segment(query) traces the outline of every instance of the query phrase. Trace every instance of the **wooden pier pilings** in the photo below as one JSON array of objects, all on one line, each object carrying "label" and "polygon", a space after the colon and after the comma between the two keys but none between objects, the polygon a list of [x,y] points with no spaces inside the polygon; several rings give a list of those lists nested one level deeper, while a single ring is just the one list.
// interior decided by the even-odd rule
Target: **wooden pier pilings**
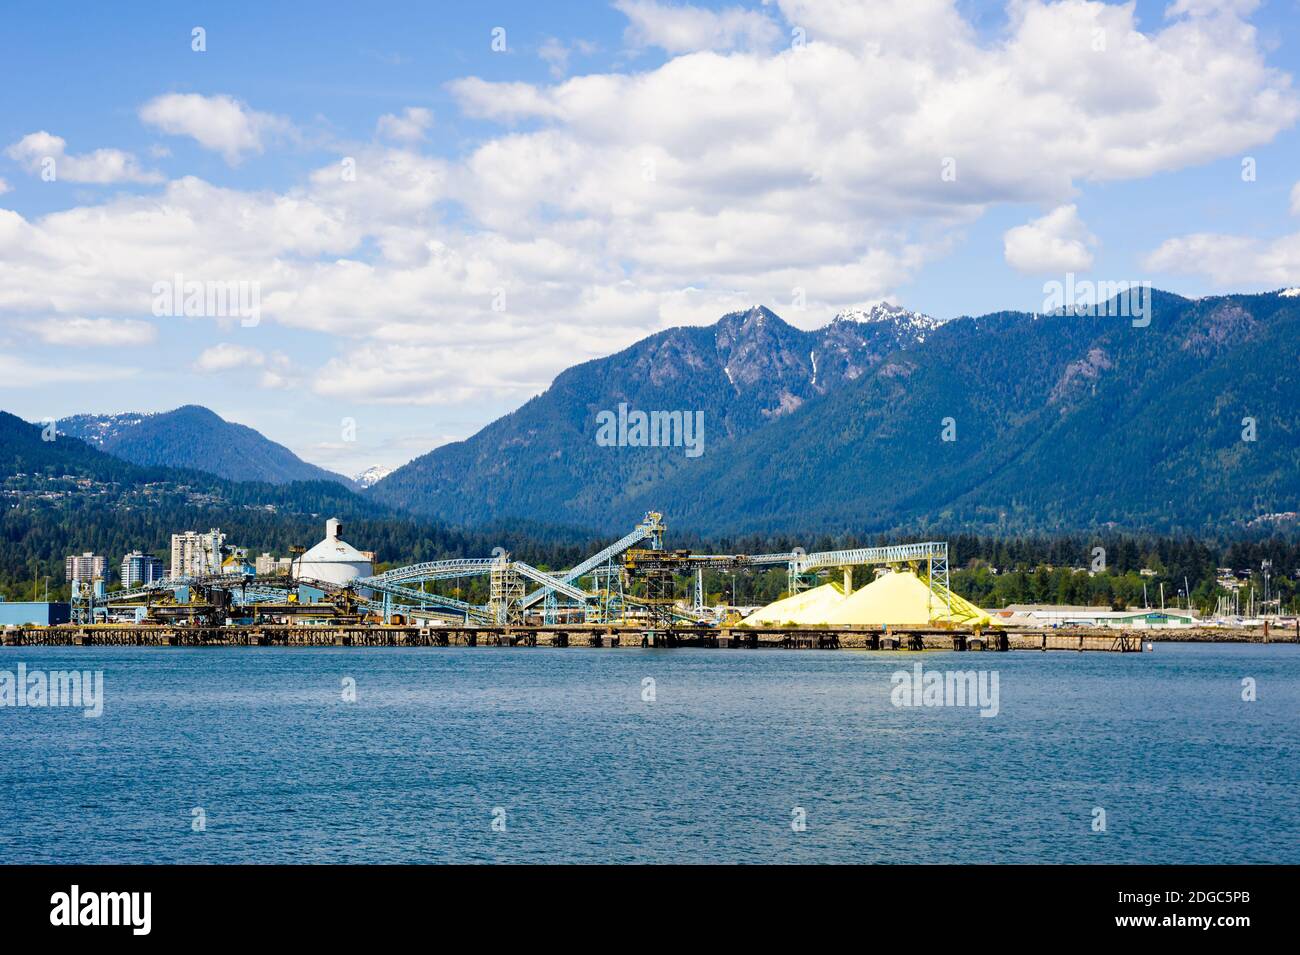
[{"label": "wooden pier pilings", "polygon": [[1143,632],[1110,630],[988,631],[888,627],[878,628],[734,628],[686,627],[655,630],[640,626],[607,625],[515,626],[473,628],[351,624],[311,626],[291,624],[211,627],[174,625],[70,625],[16,628],[0,631],[2,646],[343,647],[598,647],[776,649],[907,651],[940,650],[964,651],[1055,650],[1134,652],[1142,650]]}]

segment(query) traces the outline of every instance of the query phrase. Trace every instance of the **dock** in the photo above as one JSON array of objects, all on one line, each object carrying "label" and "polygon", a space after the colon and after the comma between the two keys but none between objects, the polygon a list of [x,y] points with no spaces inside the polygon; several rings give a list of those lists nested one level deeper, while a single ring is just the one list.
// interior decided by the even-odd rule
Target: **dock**
[{"label": "dock", "polygon": [[565,625],[453,627],[365,624],[307,626],[294,624],[201,626],[177,625],[72,624],[9,629],[0,633],[0,645],[7,647],[41,646],[264,647],[541,647],[779,649],[897,651],[949,650],[956,651],[1065,650],[1111,652],[1141,652],[1144,638],[1140,632],[1110,630],[978,631],[903,627],[851,628],[780,628],[676,627],[661,629],[624,625]]}]

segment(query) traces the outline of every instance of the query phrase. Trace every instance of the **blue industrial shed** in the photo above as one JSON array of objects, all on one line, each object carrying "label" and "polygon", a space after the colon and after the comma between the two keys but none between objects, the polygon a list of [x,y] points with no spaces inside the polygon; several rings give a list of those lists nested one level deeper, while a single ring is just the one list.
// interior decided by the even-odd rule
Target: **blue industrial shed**
[{"label": "blue industrial shed", "polygon": [[0,598],[0,626],[13,625],[52,625],[71,622],[70,603],[22,601],[6,601]]}]

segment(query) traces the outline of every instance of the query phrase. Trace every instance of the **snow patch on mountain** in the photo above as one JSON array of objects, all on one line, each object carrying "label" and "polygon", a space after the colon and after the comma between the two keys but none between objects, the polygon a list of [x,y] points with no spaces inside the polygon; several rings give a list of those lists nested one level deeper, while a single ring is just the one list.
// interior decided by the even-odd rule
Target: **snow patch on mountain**
[{"label": "snow patch on mountain", "polygon": [[363,488],[369,488],[390,474],[395,468],[387,468],[379,466],[373,466],[353,476],[353,480]]},{"label": "snow patch on mountain", "polygon": [[57,434],[78,438],[95,447],[102,449],[110,441],[126,430],[139,425],[150,415],[134,413],[120,414],[78,414],[57,422],[56,427]]},{"label": "snow patch on mountain", "polygon": [[843,310],[835,316],[832,323],[850,322],[864,324],[891,322],[921,331],[927,331],[938,327],[943,322],[930,316],[887,302],[879,302],[866,307],[857,307]]}]

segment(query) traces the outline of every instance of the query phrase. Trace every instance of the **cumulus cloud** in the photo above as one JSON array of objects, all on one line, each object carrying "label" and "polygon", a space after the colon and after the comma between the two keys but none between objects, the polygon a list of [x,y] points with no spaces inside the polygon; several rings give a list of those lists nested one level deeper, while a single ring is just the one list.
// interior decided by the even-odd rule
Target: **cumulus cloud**
[{"label": "cumulus cloud", "polygon": [[[192,177],[173,180],[151,197],[126,195],[29,219],[0,208],[0,317],[149,314],[152,284],[182,273],[187,280],[258,282],[263,321],[334,337],[341,356],[309,377],[322,395],[385,402],[473,401],[484,395],[541,391],[557,371],[668,325],[708,323],[735,307],[763,301],[800,324],[819,325],[844,306],[889,297],[958,242],[963,228],[1000,203],[1031,203],[1053,211],[1022,228],[1077,266],[1093,245],[1070,202],[1082,183],[1139,178],[1241,153],[1292,125],[1300,113],[1289,77],[1268,66],[1253,29],[1230,7],[1205,17],[1189,6],[1153,30],[1139,30],[1132,5],[1017,0],[1004,33],[984,40],[946,0],[778,0],[765,15],[806,31],[806,45],[764,47],[699,31],[691,41],[659,38],[682,52],[651,68],[532,83],[461,79],[450,89],[469,118],[501,123],[456,158],[424,157],[401,138],[348,149],[353,165],[331,161],[282,191],[225,189]],[[228,97],[159,97],[154,126],[184,128],[233,160],[260,149],[270,127]],[[223,98],[233,105],[215,125],[181,120]],[[292,375],[264,354],[255,374]],[[808,300],[804,313],[784,310],[797,288]],[[467,366],[487,372],[447,377]]]},{"label": "cumulus cloud", "polygon": [[47,319],[32,323],[28,328],[45,343],[65,347],[108,347],[149,345],[157,339],[157,328],[149,322],[124,319],[70,317]]},{"label": "cumulus cloud", "polygon": [[226,95],[166,94],[152,99],[140,108],[139,115],[143,122],[171,135],[189,136],[205,148],[221,153],[229,165],[238,165],[247,154],[264,152],[266,140],[272,135],[288,131],[291,127],[287,120],[270,114],[256,111],[239,101]]},{"label": "cumulus cloud", "polygon": [[654,0],[618,0],[613,5],[629,19],[624,40],[634,47],[655,46],[671,54],[707,50],[727,50],[770,47],[783,35],[776,23],[763,13],[740,7],[732,7],[717,11],[689,5],[674,5],[658,3]]},{"label": "cumulus cloud", "polygon": [[281,352],[265,352],[258,348],[227,342],[223,342],[202,351],[193,364],[194,370],[207,374],[231,371],[257,371],[256,381],[260,388],[276,390],[285,390],[298,387],[301,380],[294,370],[291,360]]},{"label": "cumulus cloud", "polygon": [[[1293,287],[1300,284],[1300,233],[1293,233],[1270,239],[1258,237],[1213,233],[1194,233],[1167,239],[1144,258],[1143,266],[1152,270],[1209,277],[1217,286],[1226,287],[1252,284]],[[1296,182],[1290,191],[1289,207],[1291,215],[1300,215],[1300,182]]]},{"label": "cumulus cloud", "polygon": [[261,366],[266,362],[266,356],[258,349],[226,342],[205,349],[194,362],[195,369],[202,372],[214,372]]},{"label": "cumulus cloud", "polygon": [[1007,263],[1020,272],[1030,274],[1057,272],[1084,271],[1092,266],[1093,258],[1091,248],[1097,244],[1097,239],[1089,232],[1079,216],[1075,205],[1064,205],[1037,219],[1009,230],[1004,235],[1004,255]]},{"label": "cumulus cloud", "polygon": [[66,152],[66,140],[43,130],[27,135],[7,148],[6,155],[32,174],[45,174],[48,167],[56,180],[80,183],[103,184],[122,182],[152,183],[162,181],[162,175],[141,169],[134,155],[117,149],[99,149],[87,154],[73,155]]},{"label": "cumulus cloud", "polygon": [[1205,233],[1198,233],[1167,240],[1145,258],[1144,266],[1150,270],[1206,276],[1220,286],[1239,286],[1245,284],[1264,284],[1276,287],[1300,285],[1300,232],[1269,240],[1252,237]]},{"label": "cumulus cloud", "polygon": [[428,108],[408,107],[400,114],[386,114],[380,117],[377,126],[377,133],[381,138],[406,143],[415,143],[423,140],[433,121],[433,114]]}]

